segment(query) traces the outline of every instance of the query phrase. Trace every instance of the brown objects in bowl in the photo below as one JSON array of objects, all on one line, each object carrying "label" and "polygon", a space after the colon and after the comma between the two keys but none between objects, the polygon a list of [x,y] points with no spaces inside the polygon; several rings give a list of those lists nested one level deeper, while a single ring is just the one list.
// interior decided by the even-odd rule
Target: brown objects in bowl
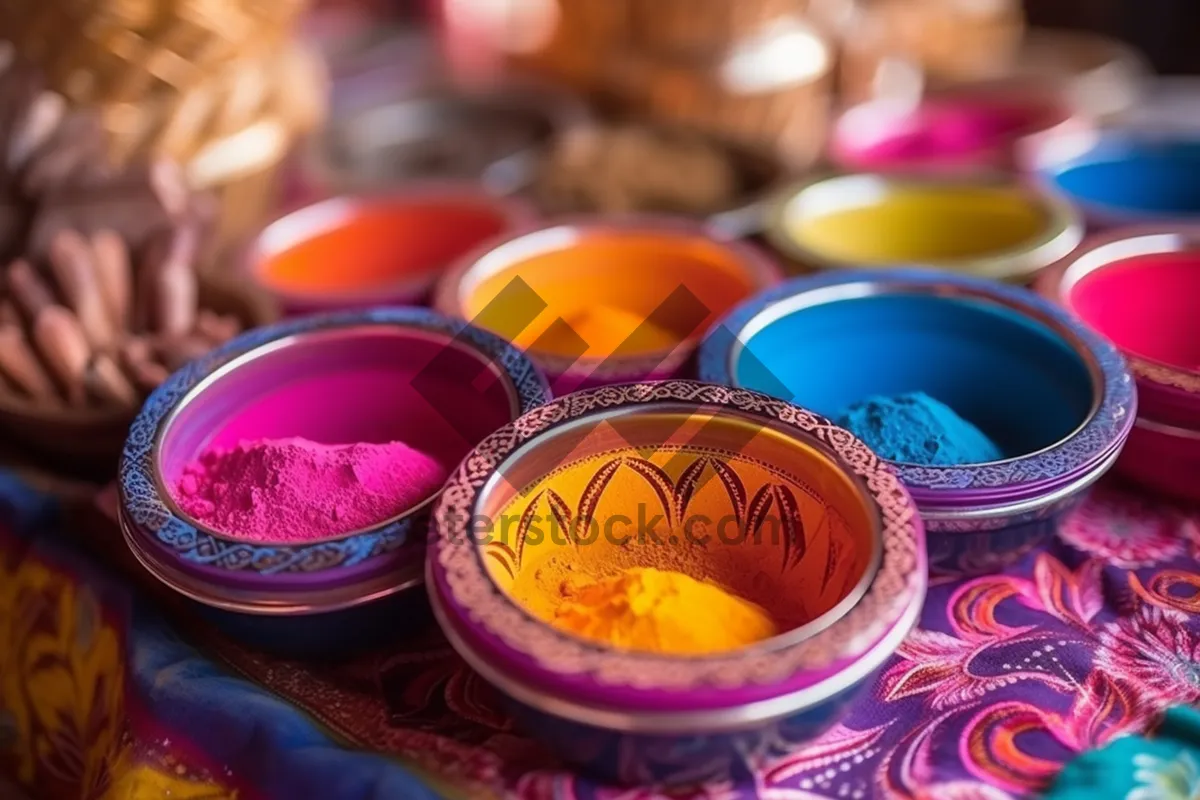
[{"label": "brown objects in bowl", "polygon": [[756,174],[730,149],[694,133],[629,123],[620,125],[573,130],[559,139],[544,158],[531,191],[540,208],[551,213],[588,212],[614,213],[631,212],[664,212],[703,216],[726,210],[763,185],[761,170]]},{"label": "brown objects in bowl", "polygon": [[60,230],[50,243],[48,258],[36,265],[20,258],[3,269],[3,302],[0,306],[0,392],[16,396],[9,399],[45,407],[94,408],[132,411],[169,373],[239,333],[243,323],[235,316],[201,308],[198,279],[194,266],[197,238],[193,225],[158,231],[139,253],[130,253],[119,235],[104,229],[87,238],[72,229]]}]

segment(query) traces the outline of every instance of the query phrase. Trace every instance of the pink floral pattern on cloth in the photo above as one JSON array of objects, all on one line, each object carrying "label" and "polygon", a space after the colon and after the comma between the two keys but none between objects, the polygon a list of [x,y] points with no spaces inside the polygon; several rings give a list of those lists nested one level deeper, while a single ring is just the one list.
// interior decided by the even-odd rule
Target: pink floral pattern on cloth
[{"label": "pink floral pattern on cloth", "polygon": [[1067,761],[1120,735],[1145,731],[1169,705],[1200,702],[1200,509],[1165,505],[1106,481],[1062,528],[1057,541],[1004,574],[945,582],[931,589],[919,627],[882,671],[871,698],[819,741],[784,757],[744,764],[718,781],[687,792],[600,786],[554,762],[536,743],[515,732],[492,690],[464,666],[436,631],[398,651],[325,672],[269,660],[220,642],[220,653],[240,671],[300,705],[359,745],[393,754],[473,798],[490,794],[526,800],[721,800],[895,797],[935,800],[999,800],[1032,796],[1047,786]]}]

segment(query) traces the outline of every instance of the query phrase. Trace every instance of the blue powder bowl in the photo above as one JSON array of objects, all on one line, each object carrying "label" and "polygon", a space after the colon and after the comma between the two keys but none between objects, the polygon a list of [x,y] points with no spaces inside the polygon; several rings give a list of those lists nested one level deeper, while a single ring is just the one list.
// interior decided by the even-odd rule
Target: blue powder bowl
[{"label": "blue powder bowl", "polygon": [[1032,166],[1044,182],[1079,206],[1091,225],[1105,227],[1116,225],[1155,222],[1200,222],[1200,133],[1157,133],[1139,129],[1072,133],[1050,138],[1043,143],[1033,158]]},{"label": "blue powder bowl", "polygon": [[699,354],[698,369],[702,380],[762,391],[832,418],[866,397],[924,392],[950,406],[998,445],[1005,458],[987,463],[945,466],[893,463],[918,505],[927,525],[931,563],[939,572],[978,573],[1001,568],[1052,535],[1056,522],[1114,462],[1132,427],[1136,403],[1133,380],[1120,354],[1111,344],[1033,293],[989,281],[925,270],[887,270],[821,274],[794,279],[743,304],[708,332]]}]

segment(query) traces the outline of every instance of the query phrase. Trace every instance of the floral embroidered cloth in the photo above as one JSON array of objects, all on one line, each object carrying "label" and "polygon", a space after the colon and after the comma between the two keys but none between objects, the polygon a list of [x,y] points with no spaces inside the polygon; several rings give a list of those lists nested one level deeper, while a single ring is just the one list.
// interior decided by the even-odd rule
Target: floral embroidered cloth
[{"label": "floral embroidered cloth", "polygon": [[1083,754],[1065,767],[1046,795],[1051,800],[1093,800],[1097,797],[1111,797],[1129,800],[1192,800],[1200,796],[1200,711],[1185,706],[1168,709],[1161,725],[1152,737],[1133,736],[1123,737],[1100,749]]},{"label": "floral embroidered cloth", "polygon": [[[325,666],[270,660],[189,623],[183,640],[155,614],[141,593],[107,577],[63,547],[64,539],[82,532],[57,529],[38,509],[47,502],[8,481],[0,481],[0,578],[0,797],[5,784],[60,787],[60,796],[130,800],[167,796],[195,798],[342,798],[507,797],[522,800],[679,800],[691,797],[718,800],[898,797],[996,800],[1038,795],[1077,757],[1149,729],[1169,707],[1200,702],[1200,509],[1159,504],[1110,482],[1100,486],[1047,549],[1032,553],[1006,574],[940,581],[930,592],[920,627],[885,667],[870,698],[821,740],[789,754],[753,754],[739,767],[689,792],[600,786],[557,763],[539,745],[514,730],[492,691],[463,665],[434,628],[353,663]],[[1141,775],[1153,786],[1134,800],[1176,796],[1162,791],[1189,763],[1156,750],[1141,750],[1137,757],[1115,759],[1125,781],[1105,776],[1091,796],[1125,796]],[[1056,790],[1082,785],[1073,766]]]}]

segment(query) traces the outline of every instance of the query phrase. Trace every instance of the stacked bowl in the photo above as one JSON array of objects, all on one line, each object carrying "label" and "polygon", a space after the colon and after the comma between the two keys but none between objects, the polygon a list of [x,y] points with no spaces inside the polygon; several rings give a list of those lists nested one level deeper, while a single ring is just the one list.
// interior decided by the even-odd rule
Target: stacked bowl
[{"label": "stacked bowl", "polygon": [[1076,253],[1040,275],[1036,285],[1042,294],[1060,304],[1121,347],[1137,382],[1139,411],[1128,445],[1117,465],[1119,472],[1147,487],[1184,500],[1200,500],[1200,228],[1169,225],[1121,229],[1095,237]]}]

